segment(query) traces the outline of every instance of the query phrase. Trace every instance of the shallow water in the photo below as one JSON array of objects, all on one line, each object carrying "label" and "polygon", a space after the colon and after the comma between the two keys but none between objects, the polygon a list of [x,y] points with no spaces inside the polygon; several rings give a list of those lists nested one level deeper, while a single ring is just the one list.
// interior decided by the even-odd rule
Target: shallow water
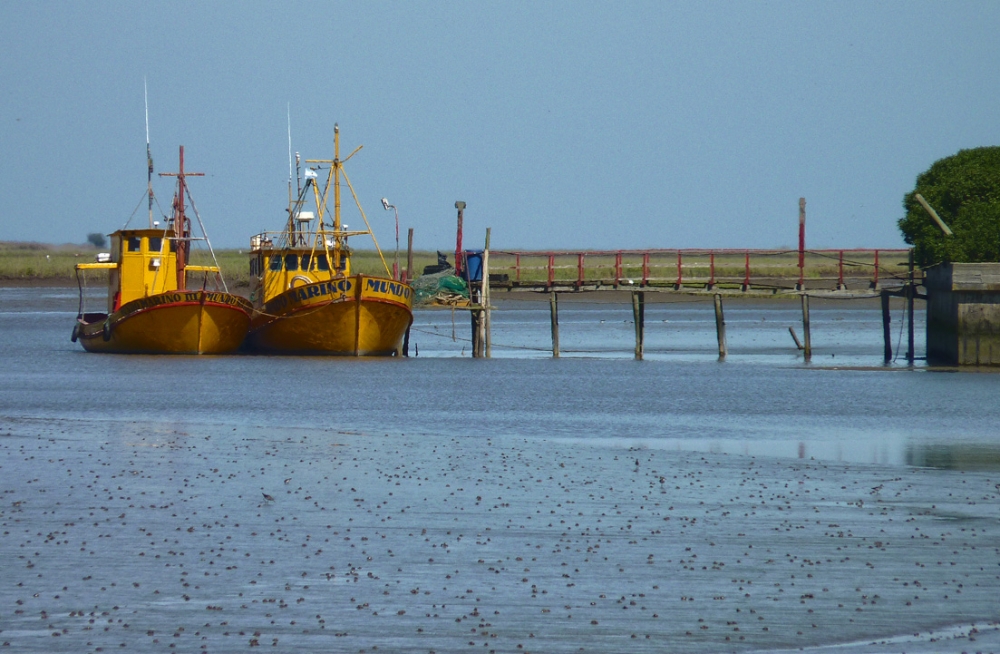
[{"label": "shallow water", "polygon": [[494,360],[472,360],[462,354],[469,318],[446,311],[418,312],[412,342],[421,355],[403,361],[256,357],[136,357],[86,354],[67,337],[76,311],[76,289],[0,289],[0,556],[0,641],[16,651],[244,651],[256,644],[284,651],[673,651],[714,652],[836,647],[839,652],[1000,650],[1000,440],[997,375],[941,373],[895,365],[883,370],[880,311],[852,304],[812,306],[814,363],[804,365],[786,330],[799,319],[797,304],[727,304],[730,357],[717,362],[712,308],[704,302],[647,307],[647,361],[633,362],[630,307],[602,304],[560,306],[563,359],[550,359],[547,303],[508,303],[494,314]]}]

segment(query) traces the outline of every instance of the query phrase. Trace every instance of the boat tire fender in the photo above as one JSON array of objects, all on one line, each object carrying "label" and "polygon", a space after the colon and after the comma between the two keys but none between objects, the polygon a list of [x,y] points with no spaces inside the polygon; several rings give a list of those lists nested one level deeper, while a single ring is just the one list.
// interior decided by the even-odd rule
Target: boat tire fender
[{"label": "boat tire fender", "polygon": [[103,324],[102,329],[102,337],[105,342],[110,341],[112,332],[110,320],[106,320]]},{"label": "boat tire fender", "polygon": [[301,275],[296,275],[290,280],[289,285],[289,289],[295,288],[297,285],[297,283],[303,284],[305,285],[313,283],[312,280],[305,276]]},{"label": "boat tire fender", "polygon": [[79,336],[80,328],[80,324],[76,323],[73,328],[71,336],[71,342],[77,342]]}]

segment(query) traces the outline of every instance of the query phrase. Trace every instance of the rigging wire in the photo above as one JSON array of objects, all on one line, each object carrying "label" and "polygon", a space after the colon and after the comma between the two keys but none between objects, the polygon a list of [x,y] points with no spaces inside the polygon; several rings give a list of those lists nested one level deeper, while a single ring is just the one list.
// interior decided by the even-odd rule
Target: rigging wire
[{"label": "rigging wire", "polygon": [[372,239],[386,272],[387,276],[391,277],[391,272],[386,262],[374,233],[371,228],[364,211],[354,189],[346,172],[341,168],[339,173],[343,174],[361,216],[366,225],[368,232]]},{"label": "rigging wire", "polygon": [[189,189],[190,188],[185,187],[189,199],[197,220],[202,232],[216,268],[220,271],[216,274],[221,281],[225,292],[228,293],[228,288],[224,279],[221,273],[221,269],[213,249],[197,208]]},{"label": "rigging wire", "polygon": [[142,204],[143,200],[147,200],[147,191],[144,191],[140,200],[131,214],[124,225],[119,229],[123,230],[126,229]]}]

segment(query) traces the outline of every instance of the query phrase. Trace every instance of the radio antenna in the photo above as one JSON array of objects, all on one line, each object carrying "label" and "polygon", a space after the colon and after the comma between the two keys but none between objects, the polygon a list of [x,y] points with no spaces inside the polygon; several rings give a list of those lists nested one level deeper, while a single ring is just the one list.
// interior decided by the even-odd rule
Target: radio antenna
[{"label": "radio antenna", "polygon": [[146,140],[148,175],[147,189],[148,191],[148,208],[149,228],[153,228],[153,193],[151,181],[154,170],[153,161],[151,155],[149,129],[148,106],[148,94],[146,78],[144,76],[144,92],[145,114]]},{"label": "radio antenna", "polygon": [[287,120],[288,142],[288,158],[289,166],[288,187],[289,207],[289,211],[291,211],[292,201],[292,175],[293,171],[292,166],[292,149],[291,140],[290,117],[290,101],[287,105]]}]

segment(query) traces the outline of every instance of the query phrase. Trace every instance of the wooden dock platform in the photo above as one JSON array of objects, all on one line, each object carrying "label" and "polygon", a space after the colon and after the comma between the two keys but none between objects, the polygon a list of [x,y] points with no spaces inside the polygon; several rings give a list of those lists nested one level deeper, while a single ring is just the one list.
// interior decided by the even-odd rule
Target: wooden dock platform
[{"label": "wooden dock platform", "polygon": [[646,293],[668,293],[711,298],[714,308],[720,360],[728,355],[723,299],[737,297],[748,298],[799,297],[802,310],[802,341],[791,327],[791,335],[807,362],[812,356],[812,340],[809,307],[810,297],[848,299],[881,298],[886,362],[892,360],[889,301],[892,296],[905,298],[908,332],[906,361],[914,363],[913,300],[927,298],[918,289],[923,285],[923,274],[917,275],[910,250],[827,250],[805,251],[771,250],[670,250],[591,252],[547,252],[489,251],[489,229],[485,251],[480,252],[482,266],[479,279],[470,282],[470,305],[473,357],[489,357],[491,352],[490,319],[492,293],[532,293],[549,295],[553,357],[560,357],[558,308],[560,295],[610,292],[629,293],[635,328],[635,358],[641,360],[644,354]]}]

